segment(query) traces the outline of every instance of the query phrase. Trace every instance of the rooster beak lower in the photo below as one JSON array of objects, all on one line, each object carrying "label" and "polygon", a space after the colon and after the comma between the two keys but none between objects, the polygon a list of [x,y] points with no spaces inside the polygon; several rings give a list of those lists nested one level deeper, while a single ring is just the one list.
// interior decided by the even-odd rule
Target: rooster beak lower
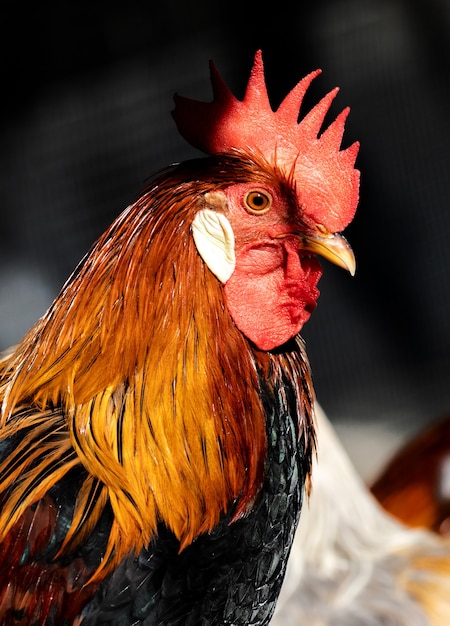
[{"label": "rooster beak lower", "polygon": [[303,250],[319,255],[332,263],[349,271],[353,277],[356,270],[356,260],[351,246],[343,236],[339,234],[324,233],[311,235],[301,234],[298,235],[301,242]]}]

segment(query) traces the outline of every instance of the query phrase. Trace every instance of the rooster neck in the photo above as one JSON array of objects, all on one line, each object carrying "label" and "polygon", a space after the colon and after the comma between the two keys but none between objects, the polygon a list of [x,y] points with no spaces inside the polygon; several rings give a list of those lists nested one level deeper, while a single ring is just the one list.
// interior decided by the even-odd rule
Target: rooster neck
[{"label": "rooster neck", "polygon": [[[62,456],[56,446],[28,473],[32,463],[26,456],[8,458],[15,472],[5,473],[6,481],[15,493],[0,528],[4,533],[30,504],[42,497],[76,463],[81,463],[89,473],[77,500],[74,521],[68,533],[67,547],[84,540],[108,501],[115,513],[107,553],[116,563],[128,552],[137,552],[153,538],[161,521],[170,528],[184,549],[200,534],[211,531],[225,512],[232,510],[235,521],[247,513],[263,484],[267,448],[265,395],[288,375],[297,396],[294,412],[301,420],[310,390],[309,370],[301,347],[295,345],[285,356],[254,351],[248,341],[234,325],[225,305],[222,286],[204,265],[195,248],[190,228],[205,186],[180,190],[170,178],[157,184],[119,218],[101,238],[71,278],[44,318],[36,325],[5,364],[5,382],[0,390],[6,414],[21,406],[33,407],[3,430],[3,436],[32,424],[36,436],[29,441],[37,460],[43,420],[36,416],[53,407],[59,409],[64,421],[62,435],[68,456],[52,469],[52,458]],[[101,506],[90,508],[92,480],[102,485]],[[19,466],[24,479],[18,487],[14,482]]]}]

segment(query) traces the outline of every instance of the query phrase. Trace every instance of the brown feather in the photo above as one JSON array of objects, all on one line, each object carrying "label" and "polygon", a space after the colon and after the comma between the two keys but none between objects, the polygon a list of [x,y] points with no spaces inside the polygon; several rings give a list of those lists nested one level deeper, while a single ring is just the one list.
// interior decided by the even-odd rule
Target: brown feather
[{"label": "brown feather", "polygon": [[[0,608],[1,622],[4,626],[21,623],[32,624],[46,624],[52,622],[56,609],[61,623],[73,623],[83,607],[96,591],[98,585],[86,584],[92,572],[81,559],[76,559],[65,564],[51,562],[42,558],[56,522],[57,511],[50,498],[46,498],[40,501],[34,510],[29,508],[19,519],[14,533],[8,533],[4,539],[0,553],[0,572],[7,584],[3,584],[0,589]],[[22,564],[23,553],[31,556],[26,563]]]},{"label": "brown feather", "polygon": [[424,527],[448,536],[450,529],[449,460],[450,456],[450,416],[445,416],[419,432],[398,451],[383,470],[372,486],[372,492],[386,510],[406,524],[415,527]]}]

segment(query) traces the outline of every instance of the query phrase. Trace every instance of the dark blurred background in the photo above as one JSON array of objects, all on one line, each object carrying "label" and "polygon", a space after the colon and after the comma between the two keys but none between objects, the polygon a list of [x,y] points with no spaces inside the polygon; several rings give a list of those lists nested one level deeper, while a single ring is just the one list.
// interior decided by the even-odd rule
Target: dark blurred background
[{"label": "dark blurred background", "polygon": [[71,2],[18,3],[5,0],[2,4],[1,68],[0,223],[0,349],[14,343],[43,312],[94,239],[138,194],[150,174],[163,165],[198,155],[178,136],[170,114],[174,92],[209,101],[208,61],[211,57],[234,92],[241,97],[256,48],[263,48],[267,79],[274,106],[302,75],[320,66],[324,72],[311,86],[311,103],[337,84],[342,88],[333,107],[335,114],[348,104],[351,108],[345,142],[362,141],[358,164],[362,172],[361,201],[357,217],[346,233],[359,261],[355,279],[327,264],[322,282],[319,306],[305,331],[318,397],[341,435],[361,473],[369,479],[400,442],[450,409],[450,178],[448,171],[450,151],[450,0],[339,0],[304,3],[182,2],[91,2],[87,5]]}]

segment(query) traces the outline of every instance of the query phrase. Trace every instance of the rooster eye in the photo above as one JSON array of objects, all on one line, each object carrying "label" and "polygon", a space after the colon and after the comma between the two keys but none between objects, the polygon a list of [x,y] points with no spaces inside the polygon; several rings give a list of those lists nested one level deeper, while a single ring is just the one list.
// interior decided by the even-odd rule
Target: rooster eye
[{"label": "rooster eye", "polygon": [[265,191],[257,190],[253,190],[248,192],[245,196],[244,200],[246,208],[250,213],[257,214],[263,214],[269,211],[272,205],[272,196]]}]

